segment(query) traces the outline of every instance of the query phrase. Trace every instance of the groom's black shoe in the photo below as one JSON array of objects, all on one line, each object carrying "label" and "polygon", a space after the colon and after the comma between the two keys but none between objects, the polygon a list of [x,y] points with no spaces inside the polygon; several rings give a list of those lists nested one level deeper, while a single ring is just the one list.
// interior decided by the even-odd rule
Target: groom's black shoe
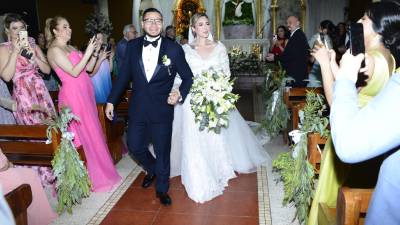
[{"label": "groom's black shoe", "polygon": [[144,177],[142,185],[143,188],[147,188],[151,186],[151,185],[155,179],[156,176],[153,174],[148,174]]},{"label": "groom's black shoe", "polygon": [[165,192],[156,192],[156,197],[159,198],[161,204],[165,205],[166,206],[167,206],[172,204],[172,201],[168,194]]}]

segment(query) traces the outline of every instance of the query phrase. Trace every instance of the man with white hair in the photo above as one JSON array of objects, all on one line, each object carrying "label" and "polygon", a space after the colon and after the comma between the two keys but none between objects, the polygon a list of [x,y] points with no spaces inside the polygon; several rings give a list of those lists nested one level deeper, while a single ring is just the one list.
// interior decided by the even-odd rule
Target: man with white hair
[{"label": "man with white hair", "polygon": [[125,59],[125,54],[126,48],[128,41],[132,40],[132,39],[136,38],[137,34],[137,32],[135,26],[132,24],[127,24],[129,25],[125,25],[123,31],[123,38],[117,43],[116,52],[115,56],[116,58],[118,69],[120,72]]},{"label": "man with white hair", "polygon": [[306,80],[308,75],[307,68],[309,53],[309,46],[306,37],[304,33],[300,28],[300,22],[297,16],[289,16],[287,20],[287,26],[291,34],[288,42],[283,52],[280,56],[276,56],[270,52],[266,58],[268,61],[272,61],[277,60],[281,62],[283,67],[286,71],[287,75],[292,77],[295,80],[292,86],[297,87],[305,87],[307,84]]}]

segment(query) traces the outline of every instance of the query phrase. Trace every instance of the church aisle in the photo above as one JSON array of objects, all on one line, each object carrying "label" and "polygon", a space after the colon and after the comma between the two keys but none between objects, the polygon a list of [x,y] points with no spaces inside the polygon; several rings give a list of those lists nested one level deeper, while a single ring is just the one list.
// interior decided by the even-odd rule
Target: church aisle
[{"label": "church aisle", "polygon": [[197,204],[188,198],[179,177],[171,178],[171,185],[169,193],[173,201],[172,205],[167,207],[161,206],[155,195],[154,185],[148,189],[144,189],[140,186],[144,175],[142,172],[105,218],[101,224],[106,225],[111,224],[125,225],[131,224],[145,225],[208,225],[259,225],[259,219],[258,194],[257,174],[241,174],[237,178],[230,181],[229,186],[225,191],[223,195],[203,204]]}]

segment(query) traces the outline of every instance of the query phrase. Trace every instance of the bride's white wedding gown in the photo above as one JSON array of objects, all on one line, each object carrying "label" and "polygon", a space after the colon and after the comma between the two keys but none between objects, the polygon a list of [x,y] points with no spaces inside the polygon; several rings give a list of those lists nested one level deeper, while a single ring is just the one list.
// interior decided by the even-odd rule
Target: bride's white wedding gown
[{"label": "bride's white wedding gown", "polygon": [[[246,122],[239,113],[237,109],[230,111],[229,118],[229,127],[222,130],[220,134],[216,134],[205,130],[200,132],[198,126],[195,122],[195,116],[191,109],[190,100],[191,96],[189,94],[182,105],[176,105],[174,115],[171,154],[171,177],[181,175],[181,179],[184,186],[189,197],[196,202],[202,203],[222,194],[224,189],[228,184],[229,179],[236,177],[235,172],[244,173],[248,173],[255,172],[258,166],[265,162],[269,157],[256,137]],[[194,49],[188,45],[183,46],[185,53],[186,59],[195,77],[211,67],[217,70],[223,70],[224,73],[230,75],[229,62],[225,46],[219,41],[207,59],[203,59]],[[175,84],[179,86],[179,78],[177,78]]]}]

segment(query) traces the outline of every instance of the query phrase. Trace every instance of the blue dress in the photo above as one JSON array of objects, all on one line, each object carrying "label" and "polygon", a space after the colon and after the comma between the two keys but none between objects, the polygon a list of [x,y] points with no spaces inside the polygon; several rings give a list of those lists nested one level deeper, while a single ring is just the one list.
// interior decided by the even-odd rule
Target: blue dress
[{"label": "blue dress", "polygon": [[91,79],[93,83],[95,94],[96,103],[106,103],[112,87],[111,76],[110,69],[110,65],[108,61],[109,60],[104,60],[101,64],[99,69],[97,73],[92,76]]}]

